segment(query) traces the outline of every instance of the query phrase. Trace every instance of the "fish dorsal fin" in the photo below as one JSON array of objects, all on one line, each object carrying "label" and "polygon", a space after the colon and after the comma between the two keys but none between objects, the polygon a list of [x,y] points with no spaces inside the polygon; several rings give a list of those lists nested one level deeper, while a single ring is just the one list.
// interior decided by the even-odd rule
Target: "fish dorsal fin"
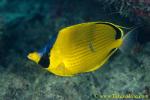
[{"label": "fish dorsal fin", "polygon": [[117,25],[109,22],[98,22],[95,24],[105,24],[110,26],[114,28],[116,32],[116,36],[115,39],[121,39],[119,38],[123,37],[124,33],[122,29],[121,30],[122,26]]}]

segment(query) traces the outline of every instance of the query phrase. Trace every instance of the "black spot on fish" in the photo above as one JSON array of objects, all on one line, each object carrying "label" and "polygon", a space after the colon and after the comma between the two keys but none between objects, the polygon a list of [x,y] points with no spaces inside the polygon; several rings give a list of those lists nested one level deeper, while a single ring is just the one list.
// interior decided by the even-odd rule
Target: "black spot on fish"
[{"label": "black spot on fish", "polygon": [[47,53],[43,55],[40,60],[38,64],[39,64],[44,68],[48,68],[50,63],[49,58],[49,57],[48,53]]},{"label": "black spot on fish", "polygon": [[93,53],[95,51],[93,46],[91,41],[89,44],[90,51],[91,50]]},{"label": "black spot on fish", "polygon": [[95,24],[105,24],[110,26],[114,28],[116,32],[115,40],[116,38],[116,40],[121,38],[121,30],[115,26],[111,24],[107,23],[102,23],[104,22],[100,23],[101,22]]}]

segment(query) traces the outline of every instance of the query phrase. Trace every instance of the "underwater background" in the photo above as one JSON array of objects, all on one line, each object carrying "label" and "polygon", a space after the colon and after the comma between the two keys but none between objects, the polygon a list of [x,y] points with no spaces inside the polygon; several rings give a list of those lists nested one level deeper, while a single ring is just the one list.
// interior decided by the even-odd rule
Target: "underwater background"
[{"label": "underwater background", "polygon": [[[42,48],[49,40],[53,34],[57,34],[59,30],[67,26],[68,26],[84,22],[97,21],[106,21],[114,23],[122,26],[129,27],[135,27],[139,25],[143,25],[147,27],[143,30],[149,30],[145,32],[149,32],[150,32],[150,7],[150,0],[0,0],[0,100],[108,100],[105,98],[101,98],[100,95],[110,95],[115,93],[122,95],[128,94],[139,95],[146,95],[150,97],[150,42],[141,43],[139,48],[132,53],[127,55],[122,53],[119,51],[115,53],[103,67],[96,71],[89,73],[80,74],[73,77],[62,77],[56,76],[50,73],[43,69],[38,65],[27,59],[26,55],[33,50],[38,50]],[[148,33],[149,35],[145,36],[145,38],[150,36],[150,33]],[[117,98],[113,100],[122,100]],[[144,100],[144,98],[140,98],[139,100]]]}]

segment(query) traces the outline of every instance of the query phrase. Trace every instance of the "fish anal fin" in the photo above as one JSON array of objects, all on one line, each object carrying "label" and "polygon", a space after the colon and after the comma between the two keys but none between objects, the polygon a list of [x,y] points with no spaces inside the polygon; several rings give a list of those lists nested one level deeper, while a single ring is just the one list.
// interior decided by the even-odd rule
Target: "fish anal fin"
[{"label": "fish anal fin", "polygon": [[105,58],[102,62],[93,68],[85,72],[89,72],[97,70],[99,68],[106,63],[107,60],[114,54],[117,49],[118,48],[113,48]]}]

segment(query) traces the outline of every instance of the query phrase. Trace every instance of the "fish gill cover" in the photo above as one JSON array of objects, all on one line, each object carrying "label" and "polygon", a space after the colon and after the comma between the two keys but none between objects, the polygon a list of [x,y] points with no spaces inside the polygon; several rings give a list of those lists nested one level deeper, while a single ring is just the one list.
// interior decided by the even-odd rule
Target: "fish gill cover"
[{"label": "fish gill cover", "polygon": [[[102,68],[98,70],[91,73],[82,74],[72,77],[67,78],[56,76],[42,69],[36,64],[26,59],[27,53],[34,50],[38,50],[44,46],[48,42],[52,35],[57,33],[61,28],[75,24],[84,22],[95,21],[105,21],[110,22],[127,27],[135,27],[139,25],[144,25],[144,30],[148,30],[149,33],[150,20],[150,0],[27,0],[0,0],[0,100],[86,100],[105,100],[114,94],[122,95],[132,95],[131,100],[141,95],[141,99],[150,97],[150,61],[149,63],[150,55],[150,43],[148,42],[141,44],[136,45],[132,51],[129,55],[124,54],[118,51]],[[119,96],[115,95],[114,98],[119,99]],[[143,31],[139,34],[145,34]],[[148,32],[147,38],[150,36]],[[145,37],[142,38],[144,41]]]}]

